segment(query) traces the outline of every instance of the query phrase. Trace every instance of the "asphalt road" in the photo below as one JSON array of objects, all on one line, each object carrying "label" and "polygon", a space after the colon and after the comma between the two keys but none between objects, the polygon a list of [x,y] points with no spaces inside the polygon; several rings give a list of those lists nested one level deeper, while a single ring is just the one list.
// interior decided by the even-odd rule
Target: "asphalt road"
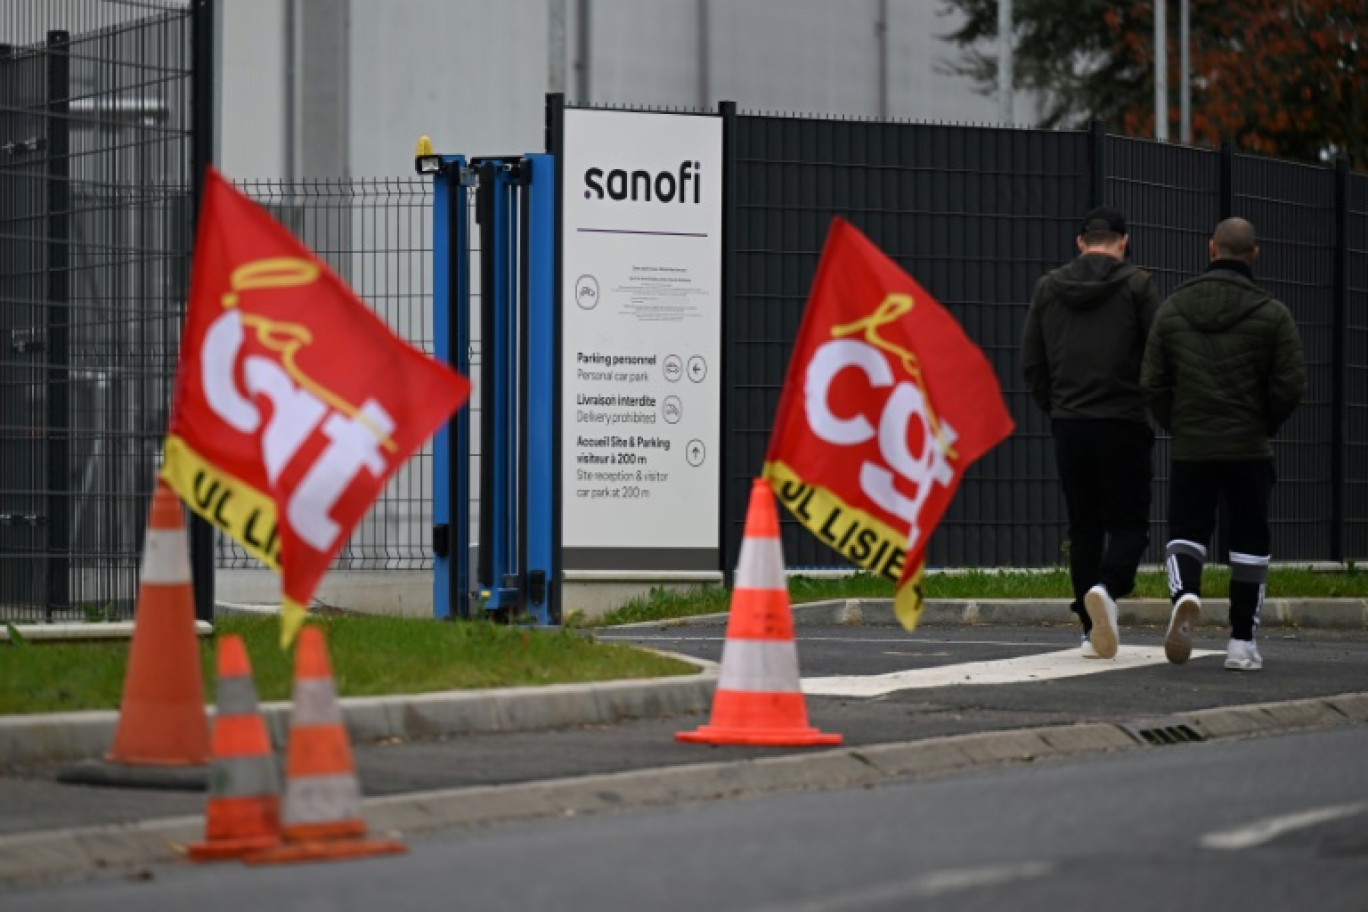
[{"label": "asphalt road", "polygon": [[444,833],[411,840],[409,855],[336,864],[257,869],[237,865],[164,867],[135,880],[19,888],[0,898],[9,912],[100,909],[179,910],[394,910],[447,908],[493,910],[755,910],[759,912],[872,912],[920,908],[1030,912],[1101,908],[1123,912],[1169,909],[1365,912],[1368,907],[1368,726],[1357,726],[1279,736],[1070,758],[856,790],[769,796]]},{"label": "asphalt road", "polygon": [[[1368,631],[1278,631],[1261,638],[1267,668],[1256,675],[1224,671],[1220,656],[1196,659],[1184,666],[1157,665],[1103,671],[1112,663],[1063,657],[1066,663],[1099,670],[1079,677],[901,690],[876,698],[808,697],[807,706],[812,725],[844,736],[847,745],[913,741],[940,736],[1092,721],[1124,723],[1189,710],[1368,691]],[[363,794],[375,796],[468,786],[513,783],[796,753],[803,749],[717,747],[676,742],[673,734],[698,727],[703,716],[633,720],[614,725],[531,732],[468,735],[438,740],[353,745]],[[884,673],[1076,650],[1079,634],[1074,628],[935,627],[907,634],[899,628],[867,627],[802,627],[796,632],[802,677]],[[72,786],[56,783],[57,766],[6,771],[0,778],[0,835],[202,813],[202,794]],[[721,627],[617,630],[599,635],[716,660],[720,656],[724,632]],[[1159,646],[1163,632],[1155,628],[1123,629],[1123,646]],[[1197,647],[1224,649],[1224,636],[1213,630],[1200,633]]]}]

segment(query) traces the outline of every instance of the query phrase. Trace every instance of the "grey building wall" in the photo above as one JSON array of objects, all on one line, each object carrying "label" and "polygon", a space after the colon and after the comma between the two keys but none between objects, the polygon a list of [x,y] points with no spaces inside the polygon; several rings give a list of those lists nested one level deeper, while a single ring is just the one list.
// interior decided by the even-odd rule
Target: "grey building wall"
[{"label": "grey building wall", "polygon": [[[562,90],[573,103],[712,109],[722,99],[736,100],[742,110],[990,124],[998,118],[996,100],[977,94],[969,81],[940,73],[937,64],[953,55],[953,48],[938,38],[954,27],[938,0],[472,0],[233,0],[221,4],[221,164],[232,177],[379,176],[407,173],[418,136],[428,134],[438,150],[486,154],[542,150],[545,92]],[[1018,102],[1018,120],[1030,121],[1029,106]]]}]

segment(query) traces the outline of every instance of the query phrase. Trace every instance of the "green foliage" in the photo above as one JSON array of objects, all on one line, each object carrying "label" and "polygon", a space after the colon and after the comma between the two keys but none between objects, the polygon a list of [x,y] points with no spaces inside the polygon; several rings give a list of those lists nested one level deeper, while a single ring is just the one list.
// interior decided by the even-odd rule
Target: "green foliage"
[{"label": "green foliage", "polygon": [[[1013,9],[1016,34],[1013,57],[1014,86],[1037,93],[1044,99],[1043,127],[1079,127],[1096,118],[1119,124],[1127,110],[1144,100],[1146,92],[1152,92],[1152,77],[1137,59],[1114,51],[1114,36],[1107,23],[1107,14],[1124,9],[1132,17],[1135,4],[1119,4],[1106,0],[1014,0]],[[983,94],[995,94],[997,78],[997,28],[998,0],[944,0],[942,15],[961,14],[961,27],[940,36],[961,49],[961,59],[940,64],[943,71],[972,78]]]},{"label": "green foliage", "polygon": [[728,609],[730,596],[728,591],[720,587],[695,587],[683,590],[657,586],[651,589],[647,595],[631,599],[618,608],[610,611],[596,620],[584,622],[585,626],[607,626],[678,617],[724,612]]},{"label": "green foliage", "polygon": [[84,604],[79,606],[86,623],[111,623],[121,619],[117,609],[111,602],[101,606],[95,606]]},{"label": "green foliage", "polygon": [[[1362,4],[1333,0],[1190,0],[1191,111],[1194,139],[1211,146],[1227,138],[1243,149],[1308,161],[1342,157],[1360,169],[1368,163],[1368,20]],[[1079,127],[1096,118],[1106,121],[1115,133],[1154,137],[1154,0],[1117,3],[1106,0],[1014,0],[1013,84],[1043,99],[1042,126]],[[942,16],[955,15],[958,26],[940,36],[960,50],[960,57],[939,64],[944,71],[969,77],[985,95],[996,91],[998,61],[997,34],[998,0],[942,0]],[[1170,95],[1165,115],[1171,126],[1177,123],[1180,105],[1178,0],[1167,0],[1169,34],[1166,44]]]}]

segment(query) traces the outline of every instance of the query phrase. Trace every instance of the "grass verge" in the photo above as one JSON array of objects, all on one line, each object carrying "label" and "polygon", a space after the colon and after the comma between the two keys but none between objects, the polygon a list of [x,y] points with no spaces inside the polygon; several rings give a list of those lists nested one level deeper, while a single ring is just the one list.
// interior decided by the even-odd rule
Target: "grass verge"
[{"label": "grass verge", "polygon": [[[549,630],[475,622],[442,622],[367,616],[315,614],[311,621],[326,629],[335,682],[341,695],[354,696],[462,690],[651,677],[691,673],[691,665],[622,645],[597,643],[572,630]],[[0,644],[0,714],[32,713],[117,708],[126,671],[128,642]],[[925,590],[929,599],[1050,599],[1071,597],[1067,572],[1061,569],[1040,572],[971,572],[927,575]],[[277,648],[278,622],[274,617],[229,616],[216,621],[216,633],[237,633],[245,637],[260,700],[288,700],[292,684],[292,655]],[[583,626],[595,627],[726,612],[731,593],[718,587],[680,592],[659,589]],[[1328,573],[1274,567],[1267,584],[1270,598],[1368,597],[1368,574],[1355,571]],[[790,597],[795,604],[839,598],[892,598],[893,584],[869,573],[831,579],[796,576],[789,579]],[[1139,575],[1134,598],[1164,598],[1167,592],[1164,574],[1150,571]],[[1215,599],[1228,596],[1229,578],[1226,568],[1214,567],[1204,575],[1204,594]],[[200,643],[206,698],[213,701],[216,675],[212,641]]]},{"label": "grass verge", "polygon": [[[597,643],[574,631],[537,629],[480,622],[444,622],[364,616],[316,616],[310,621],[325,629],[335,683],[341,696],[413,693],[640,678],[692,673],[696,667],[624,645]],[[0,714],[33,713],[118,708],[126,671],[129,642],[112,642],[0,644]],[[245,639],[260,700],[288,700],[293,681],[293,654],[279,650],[277,619],[231,616],[216,621],[216,634],[237,633]],[[216,671],[212,639],[201,640],[201,659],[207,700],[214,700]]]}]

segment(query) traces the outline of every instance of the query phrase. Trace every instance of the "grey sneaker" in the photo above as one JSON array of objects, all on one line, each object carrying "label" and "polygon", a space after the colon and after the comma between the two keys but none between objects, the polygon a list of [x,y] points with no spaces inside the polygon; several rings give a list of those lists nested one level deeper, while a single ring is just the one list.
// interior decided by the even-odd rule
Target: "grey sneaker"
[{"label": "grey sneaker", "polygon": [[1093,645],[1088,635],[1083,635],[1081,646],[1081,657],[1087,659],[1095,659],[1100,657]]},{"label": "grey sneaker", "polygon": [[1231,639],[1228,645],[1225,668],[1229,670],[1246,671],[1256,671],[1261,670],[1263,665],[1261,656],[1254,641]]},{"label": "grey sneaker", "polygon": [[1099,658],[1113,658],[1117,653],[1119,637],[1117,625],[1117,606],[1103,585],[1099,584],[1090,589],[1085,595],[1084,604],[1093,625],[1090,636],[1092,645]]},{"label": "grey sneaker", "polygon": [[1189,660],[1192,649],[1192,630],[1200,615],[1201,601],[1195,594],[1187,593],[1180,597],[1172,610],[1171,617],[1164,642],[1165,653],[1168,661],[1174,664],[1184,664]]}]

